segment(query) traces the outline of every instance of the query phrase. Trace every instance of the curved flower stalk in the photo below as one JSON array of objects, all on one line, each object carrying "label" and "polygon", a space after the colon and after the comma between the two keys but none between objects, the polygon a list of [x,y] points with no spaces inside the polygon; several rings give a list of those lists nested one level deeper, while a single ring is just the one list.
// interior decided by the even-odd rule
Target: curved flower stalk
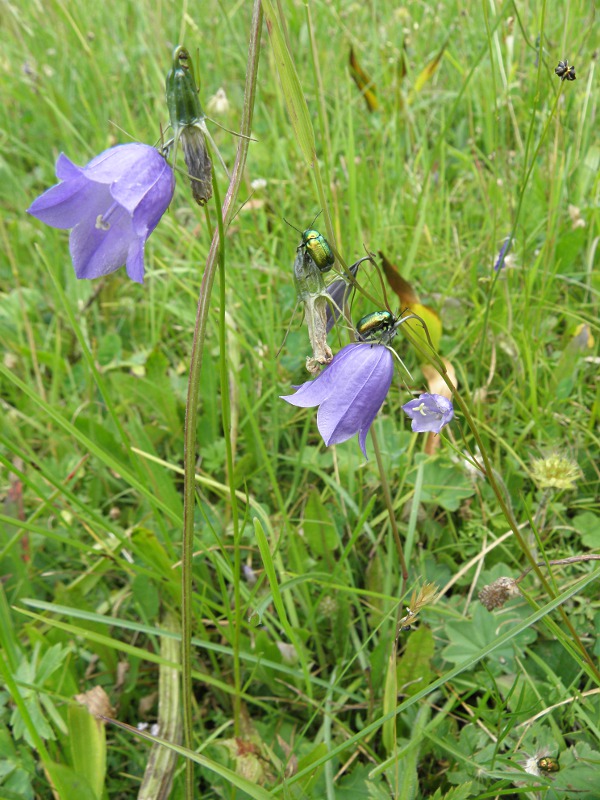
[{"label": "curved flower stalk", "polygon": [[145,144],[131,143],[110,148],[98,155],[84,167],[77,166],[62,153],[56,162],[56,175],[61,182],[44,193],[33,202],[27,212],[49,226],[61,229],[70,229],[70,252],[77,279],[93,279],[110,273],[125,265],[129,278],[143,284],[145,243],[170,204],[175,186],[173,171],[165,159],[155,148]]},{"label": "curved flower stalk", "polygon": [[386,346],[361,343],[353,343],[344,347],[315,379],[299,386],[293,395],[280,397],[288,403],[301,407],[319,406],[317,417],[318,428],[326,446],[342,443],[358,433],[361,450],[366,457],[366,436],[373,421],[383,403],[391,385],[394,369],[392,353]]},{"label": "curved flower stalk", "polygon": [[439,434],[442,428],[453,419],[454,413],[452,402],[443,395],[424,393],[418,398],[411,400],[402,407],[403,411],[412,419],[412,432],[431,432]]}]

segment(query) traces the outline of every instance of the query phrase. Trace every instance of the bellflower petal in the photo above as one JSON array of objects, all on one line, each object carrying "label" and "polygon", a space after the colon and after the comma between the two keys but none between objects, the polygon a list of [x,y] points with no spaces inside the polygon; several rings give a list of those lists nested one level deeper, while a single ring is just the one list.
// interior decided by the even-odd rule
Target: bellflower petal
[{"label": "bellflower petal", "polygon": [[412,419],[412,432],[431,432],[439,434],[442,428],[453,419],[454,413],[452,402],[447,398],[441,395],[425,393],[418,398],[411,400],[402,407],[403,411]]},{"label": "bellflower petal", "polygon": [[389,349],[381,345],[354,343],[343,348],[317,378],[301,385],[293,395],[281,396],[290,404],[302,407],[318,406],[317,423],[319,431],[326,445],[342,443],[358,433],[360,447],[366,458],[366,435],[389,390],[394,372],[393,357]]},{"label": "bellflower petal", "polygon": [[72,163],[68,157],[61,153],[58,158],[55,169],[56,175],[61,181],[66,181],[71,179],[75,179],[79,176],[83,176],[83,169]]},{"label": "bellflower petal", "polygon": [[106,275],[125,265],[129,278],[143,284],[145,243],[168,207],[173,195],[175,182],[172,168],[155,148],[145,144],[131,143],[110,148],[97,156],[83,168],[74,164],[62,153],[57,160],[56,175],[62,182],[48,190],[33,202],[28,212],[50,226],[58,228],[72,228],[70,239],[70,251],[77,278],[90,279]]},{"label": "bellflower petal", "polygon": [[93,187],[87,183],[82,170],[71,162],[65,155],[61,154],[57,160],[56,169],[56,174],[63,182],[49,189],[36,199],[27,211],[49,226],[61,229],[67,229],[73,227],[77,222],[81,214],[82,205],[85,205],[87,198],[93,191]]}]

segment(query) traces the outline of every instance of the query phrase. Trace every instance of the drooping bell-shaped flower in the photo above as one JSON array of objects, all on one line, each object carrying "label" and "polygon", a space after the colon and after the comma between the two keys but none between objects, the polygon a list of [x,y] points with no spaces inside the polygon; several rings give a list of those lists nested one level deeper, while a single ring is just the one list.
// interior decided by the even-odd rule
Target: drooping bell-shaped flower
[{"label": "drooping bell-shaped flower", "polygon": [[358,433],[360,447],[366,458],[366,436],[373,421],[383,403],[391,385],[394,369],[392,352],[386,347],[378,344],[352,343],[343,348],[317,378],[298,387],[295,393],[281,398],[290,404],[302,407],[319,406],[316,423],[326,445],[342,443]]},{"label": "drooping bell-shaped flower", "polygon": [[70,252],[76,275],[81,279],[93,279],[110,273],[125,265],[129,278],[143,284],[144,272],[144,249],[147,240],[168,207],[173,195],[175,184],[173,171],[165,159],[155,148],[145,144],[131,143],[111,148],[99,154],[83,168],[75,165],[62,153],[56,162],[56,175],[61,182],[44,193],[33,202],[27,212],[47,224],[58,229],[70,229]]},{"label": "drooping bell-shaped flower", "polygon": [[423,393],[419,398],[415,398],[402,406],[403,411],[412,419],[411,427],[413,432],[431,432],[439,434],[442,428],[453,419],[454,413],[452,402],[447,398],[438,394]]}]

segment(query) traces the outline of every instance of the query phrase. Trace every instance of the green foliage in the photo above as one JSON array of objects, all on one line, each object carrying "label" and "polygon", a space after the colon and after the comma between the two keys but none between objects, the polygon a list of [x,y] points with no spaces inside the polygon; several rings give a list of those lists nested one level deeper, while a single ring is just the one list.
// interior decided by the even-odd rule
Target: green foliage
[{"label": "green foliage", "polygon": [[85,778],[97,800],[101,800],[106,770],[106,736],[104,723],[97,719],[83,706],[71,704],[68,711],[68,723],[71,754],[74,771],[80,776]]},{"label": "green foliage", "polygon": [[[157,142],[168,120],[163,83],[174,46],[183,42],[199,65],[207,125],[231,169],[239,140],[210,121],[238,130],[243,98],[251,4],[106,4],[47,2],[2,6],[0,213],[0,464],[0,797],[36,800],[57,791],[62,800],[132,798],[161,762],[161,784],[183,798],[182,759],[194,758],[201,797],[400,798],[451,800],[495,796],[593,799],[600,771],[599,695],[600,615],[595,561],[571,560],[600,553],[598,401],[600,166],[595,18],[589,2],[505,4],[264,3],[265,24],[249,155],[235,217],[226,230],[224,283],[211,296],[198,404],[193,560],[193,755],[183,748],[173,696],[166,756],[157,754],[157,740],[136,726],[161,719],[157,690],[180,671],[181,558],[183,433],[189,363],[199,291],[217,215],[190,207],[186,175],[178,174],[174,201],[147,244],[147,284],[134,286],[121,271],[93,283],[74,279],[66,235],[24,214],[33,199],[54,182],[53,164],[61,151],[80,165],[115,142]],[[421,357],[399,333],[394,344],[414,377],[406,388],[397,374],[374,428],[380,448],[365,462],[355,440],[326,449],[317,432],[315,410],[292,409],[278,398],[306,379],[307,334],[297,314],[280,356],[275,358],[294,310],[293,266],[298,237],[282,220],[308,221],[323,208],[323,230],[336,252],[335,270],[368,252],[383,251],[443,325],[439,351],[451,363],[465,407],[440,437],[414,436],[399,407],[427,385]],[[353,322],[376,308],[398,313],[396,297],[375,265],[362,264],[349,313]],[[102,685],[126,729],[97,721],[72,697]],[[573,485],[541,485],[533,462],[559,456],[575,464]],[[351,46],[364,73],[376,84],[377,110],[369,114],[347,68]],[[478,601],[478,591],[506,576],[521,590],[491,612]],[[552,69],[566,55],[577,67],[577,81],[560,84]],[[526,771],[543,754],[559,759],[560,771],[545,776]],[[430,580],[442,593],[421,609],[411,599]],[[339,323],[328,339],[334,353],[348,342],[348,325]],[[492,272],[503,240],[515,236],[502,272]],[[396,631],[408,607],[416,614],[411,631]],[[396,533],[404,546],[409,578],[403,578]],[[230,107],[209,101],[221,86]],[[216,167],[221,198],[228,184]]]},{"label": "green foliage", "polygon": [[33,800],[34,796],[33,784],[35,769],[35,762],[31,751],[26,747],[17,745],[14,741],[10,731],[3,723],[0,727],[0,786],[4,797],[8,800],[19,798],[23,800]]},{"label": "green foliage", "polygon": [[[470,620],[465,619],[446,622],[445,633],[450,643],[443,649],[442,654],[444,658],[452,663],[461,663],[497,638],[497,624],[493,616],[488,613],[481,605],[477,605]],[[516,667],[516,659],[523,656],[523,649],[536,639],[536,632],[530,629],[524,631],[502,647],[496,649],[491,658],[490,667],[494,673],[502,671],[514,672]]]},{"label": "green foliage", "polygon": [[434,655],[434,640],[431,630],[424,625],[416,630],[407,634],[407,640],[405,649],[397,664],[396,681],[401,693],[409,696],[415,693],[430,682],[433,677],[431,666],[431,660]]},{"label": "green foliage", "polygon": [[[56,672],[63,667],[70,649],[58,644],[51,647],[41,656],[41,647],[39,643],[34,646],[30,661],[23,660],[15,673],[15,679],[25,687],[21,695],[32,723],[40,737],[47,740],[56,738],[52,723],[62,733],[67,733],[67,727],[52,698],[44,689],[53,677],[56,681]],[[18,708],[14,708],[10,718],[10,724],[16,740],[23,738],[32,746],[34,745],[31,733],[28,729],[27,722],[23,717]]]}]

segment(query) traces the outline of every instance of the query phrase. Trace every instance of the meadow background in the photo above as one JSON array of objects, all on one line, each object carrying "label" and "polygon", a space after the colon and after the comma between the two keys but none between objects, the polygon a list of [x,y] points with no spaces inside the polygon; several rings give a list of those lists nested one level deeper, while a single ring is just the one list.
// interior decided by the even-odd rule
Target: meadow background
[{"label": "meadow background", "polygon": [[[196,798],[597,798],[600,775],[599,593],[595,561],[548,565],[553,560],[600,553],[598,326],[599,167],[597,50],[599,29],[592,2],[355,3],[313,1],[264,6],[290,55],[283,89],[271,39],[263,23],[254,120],[246,170],[225,244],[225,282],[212,295],[200,384],[193,580],[193,688]],[[75,280],[65,232],[48,228],[24,213],[35,197],[54,183],[54,162],[61,151],[82,166],[106,147],[129,141],[157,143],[168,121],[163,84],[177,43],[199,55],[202,106],[223,126],[239,130],[252,8],[250,3],[2,2],[0,216],[0,464],[0,797],[52,798],[51,780],[60,798],[184,797],[185,760],[143,738],[152,732],[181,743],[180,638],[183,429],[188,372],[198,293],[211,239],[205,213],[192,203],[187,180],[180,174],[171,207],[148,242],[145,286],[130,283],[123,270],[95,282]],[[399,373],[374,425],[381,451],[382,476],[369,439],[366,462],[355,439],[327,449],[318,435],[315,410],[295,409],[278,398],[309,377],[304,368],[309,343],[298,311],[280,357],[275,357],[295,308],[292,268],[299,237],[282,219],[303,230],[323,206],[299,129],[290,122],[289,101],[305,108],[314,132],[330,240],[348,265],[368,252],[383,252],[442,321],[440,351],[451,364],[502,496],[462,458],[466,446],[476,451],[473,431],[460,411],[432,449],[399,410],[410,397]],[[478,591],[502,576],[518,578],[532,561],[547,562],[520,582],[521,593],[491,613],[478,601]],[[350,47],[376,86],[377,110],[371,112],[349,74]],[[428,582],[440,592],[396,640],[397,619]],[[426,389],[418,354],[400,334],[394,343],[413,376],[412,389]],[[404,588],[383,489],[385,477],[410,576]],[[100,712],[143,730],[138,734],[96,721],[74,696],[98,699]],[[227,164],[232,164],[239,140],[208,122]],[[366,267],[358,279],[385,306],[380,269]],[[566,56],[576,67],[577,81],[561,84],[553,69]],[[515,238],[503,270],[492,270],[503,242],[512,231]],[[352,320],[376,309],[359,292],[352,301]],[[230,408],[232,465],[228,468],[222,408]],[[350,340],[341,324],[329,337],[334,352]],[[559,760],[559,773],[536,768],[543,757]],[[224,88],[228,107],[209,103]],[[228,183],[216,166],[222,198]],[[401,302],[386,288],[392,312]]]}]

